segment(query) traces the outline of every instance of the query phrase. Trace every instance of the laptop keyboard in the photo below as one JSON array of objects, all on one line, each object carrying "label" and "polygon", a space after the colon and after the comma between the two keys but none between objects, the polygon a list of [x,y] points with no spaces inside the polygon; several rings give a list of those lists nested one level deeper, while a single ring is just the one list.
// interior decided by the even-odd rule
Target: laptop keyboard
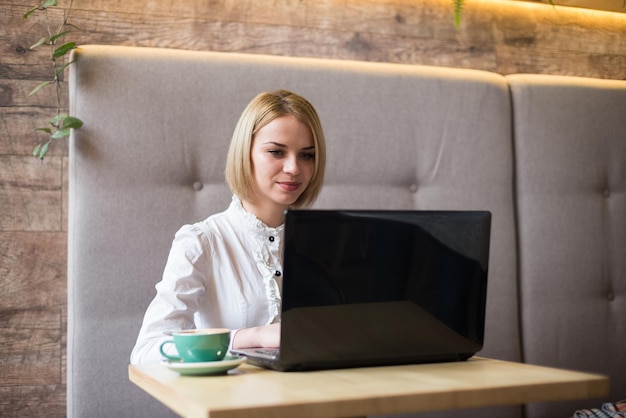
[{"label": "laptop keyboard", "polygon": [[261,355],[275,357],[277,357],[279,353],[279,349],[277,348],[264,348],[262,349],[256,349],[255,352]]}]

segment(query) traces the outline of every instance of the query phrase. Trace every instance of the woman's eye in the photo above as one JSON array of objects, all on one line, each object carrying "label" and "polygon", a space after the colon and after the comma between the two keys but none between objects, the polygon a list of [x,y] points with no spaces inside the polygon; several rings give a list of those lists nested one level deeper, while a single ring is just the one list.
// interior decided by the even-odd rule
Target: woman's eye
[{"label": "woman's eye", "polygon": [[309,160],[314,160],[315,158],[315,153],[302,153],[301,156],[302,159]]},{"label": "woman's eye", "polygon": [[283,155],[283,151],[281,150],[269,150],[268,152],[273,156],[278,157]]}]

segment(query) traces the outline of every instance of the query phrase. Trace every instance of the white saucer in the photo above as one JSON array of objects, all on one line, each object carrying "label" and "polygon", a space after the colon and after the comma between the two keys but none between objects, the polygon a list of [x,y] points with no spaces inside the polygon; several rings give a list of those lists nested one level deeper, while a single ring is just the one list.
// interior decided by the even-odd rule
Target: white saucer
[{"label": "white saucer", "polygon": [[203,376],[224,374],[229,370],[233,369],[245,362],[247,358],[243,356],[233,355],[227,355],[223,360],[210,362],[200,362],[188,363],[165,360],[161,363],[170,370],[180,373],[181,375],[198,376]]}]

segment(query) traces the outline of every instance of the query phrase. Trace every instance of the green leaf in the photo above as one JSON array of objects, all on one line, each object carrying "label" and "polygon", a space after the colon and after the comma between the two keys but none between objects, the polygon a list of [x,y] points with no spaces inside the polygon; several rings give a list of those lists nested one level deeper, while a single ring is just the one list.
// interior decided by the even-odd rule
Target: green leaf
[{"label": "green leaf", "polygon": [[50,144],[50,141],[49,141],[43,145],[40,149],[39,152],[39,157],[38,155],[39,160],[43,161],[44,157],[46,154]]},{"label": "green leaf", "polygon": [[23,16],[24,19],[28,19],[29,16],[33,13],[38,10],[38,7],[33,7],[33,8],[26,12]]},{"label": "green leaf", "polygon": [[28,49],[33,50],[38,47],[45,43],[46,39],[47,38],[43,37],[37,41],[38,42],[34,44]]},{"label": "green leaf", "polygon": [[68,128],[64,128],[66,129],[60,129],[54,132],[51,136],[52,139],[57,139],[67,137],[71,136],[70,135],[70,129]]},{"label": "green leaf", "polygon": [[46,127],[47,128],[37,128],[34,130],[38,131],[42,131],[47,133],[50,134],[52,133],[52,130],[51,129]]},{"label": "green leaf", "polygon": [[44,9],[49,8],[47,7],[52,7],[57,6],[57,1],[55,0],[46,0],[42,7]]},{"label": "green leaf", "polygon": [[64,44],[55,50],[53,54],[53,58],[58,58],[65,55],[66,54],[73,49],[77,47],[75,42],[69,42]]},{"label": "green leaf", "polygon": [[62,73],[65,69],[75,62],[75,60],[73,60],[65,64],[56,71],[55,74],[57,76]]},{"label": "green leaf", "polygon": [[68,114],[62,113],[49,120],[49,123],[53,126],[58,126],[63,120],[69,116]]},{"label": "green leaf", "polygon": [[63,129],[77,129],[81,127],[82,127],[83,123],[79,118],[73,117],[68,117],[63,120],[63,124],[62,125]]},{"label": "green leaf", "polygon": [[50,38],[50,42],[52,43],[58,39],[59,38],[71,32],[72,31],[67,30],[54,35]]},{"label": "green leaf", "polygon": [[30,96],[31,96],[36,93],[43,88],[52,83],[50,82],[52,81],[45,81],[40,84],[27,95]]},{"label": "green leaf", "polygon": [[38,144],[34,149],[33,152],[33,156],[37,157],[39,153],[42,146],[40,145],[42,144]]},{"label": "green leaf", "polygon": [[74,24],[71,23],[67,23],[64,25],[75,29],[79,31],[80,32],[88,34],[89,32],[79,27]]}]

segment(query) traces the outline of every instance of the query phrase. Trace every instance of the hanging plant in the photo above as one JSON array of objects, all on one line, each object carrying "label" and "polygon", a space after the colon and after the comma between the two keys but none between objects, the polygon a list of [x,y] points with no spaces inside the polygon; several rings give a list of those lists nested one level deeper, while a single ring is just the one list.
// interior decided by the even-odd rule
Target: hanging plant
[{"label": "hanging plant", "polygon": [[69,8],[64,10],[62,22],[57,29],[52,29],[47,10],[57,6],[57,0],[43,0],[40,5],[32,8],[22,16],[25,20],[35,13],[44,13],[47,33],[29,48],[33,50],[41,47],[49,47],[52,66],[52,78],[39,84],[29,93],[30,97],[49,85],[53,85],[56,90],[57,103],[55,116],[49,120],[48,126],[36,128],[36,130],[47,134],[48,140],[39,144],[33,149],[33,155],[42,162],[50,146],[55,140],[69,137],[71,129],[78,129],[84,124],[81,120],[62,112],[61,100],[62,96],[62,74],[75,61],[64,62],[67,55],[78,46],[73,42],[60,42],[67,35],[80,29],[68,21],[74,0],[70,0]]},{"label": "hanging plant", "polygon": [[458,29],[460,28],[462,12],[464,4],[464,0],[453,0],[454,6],[454,23],[456,28]]}]

